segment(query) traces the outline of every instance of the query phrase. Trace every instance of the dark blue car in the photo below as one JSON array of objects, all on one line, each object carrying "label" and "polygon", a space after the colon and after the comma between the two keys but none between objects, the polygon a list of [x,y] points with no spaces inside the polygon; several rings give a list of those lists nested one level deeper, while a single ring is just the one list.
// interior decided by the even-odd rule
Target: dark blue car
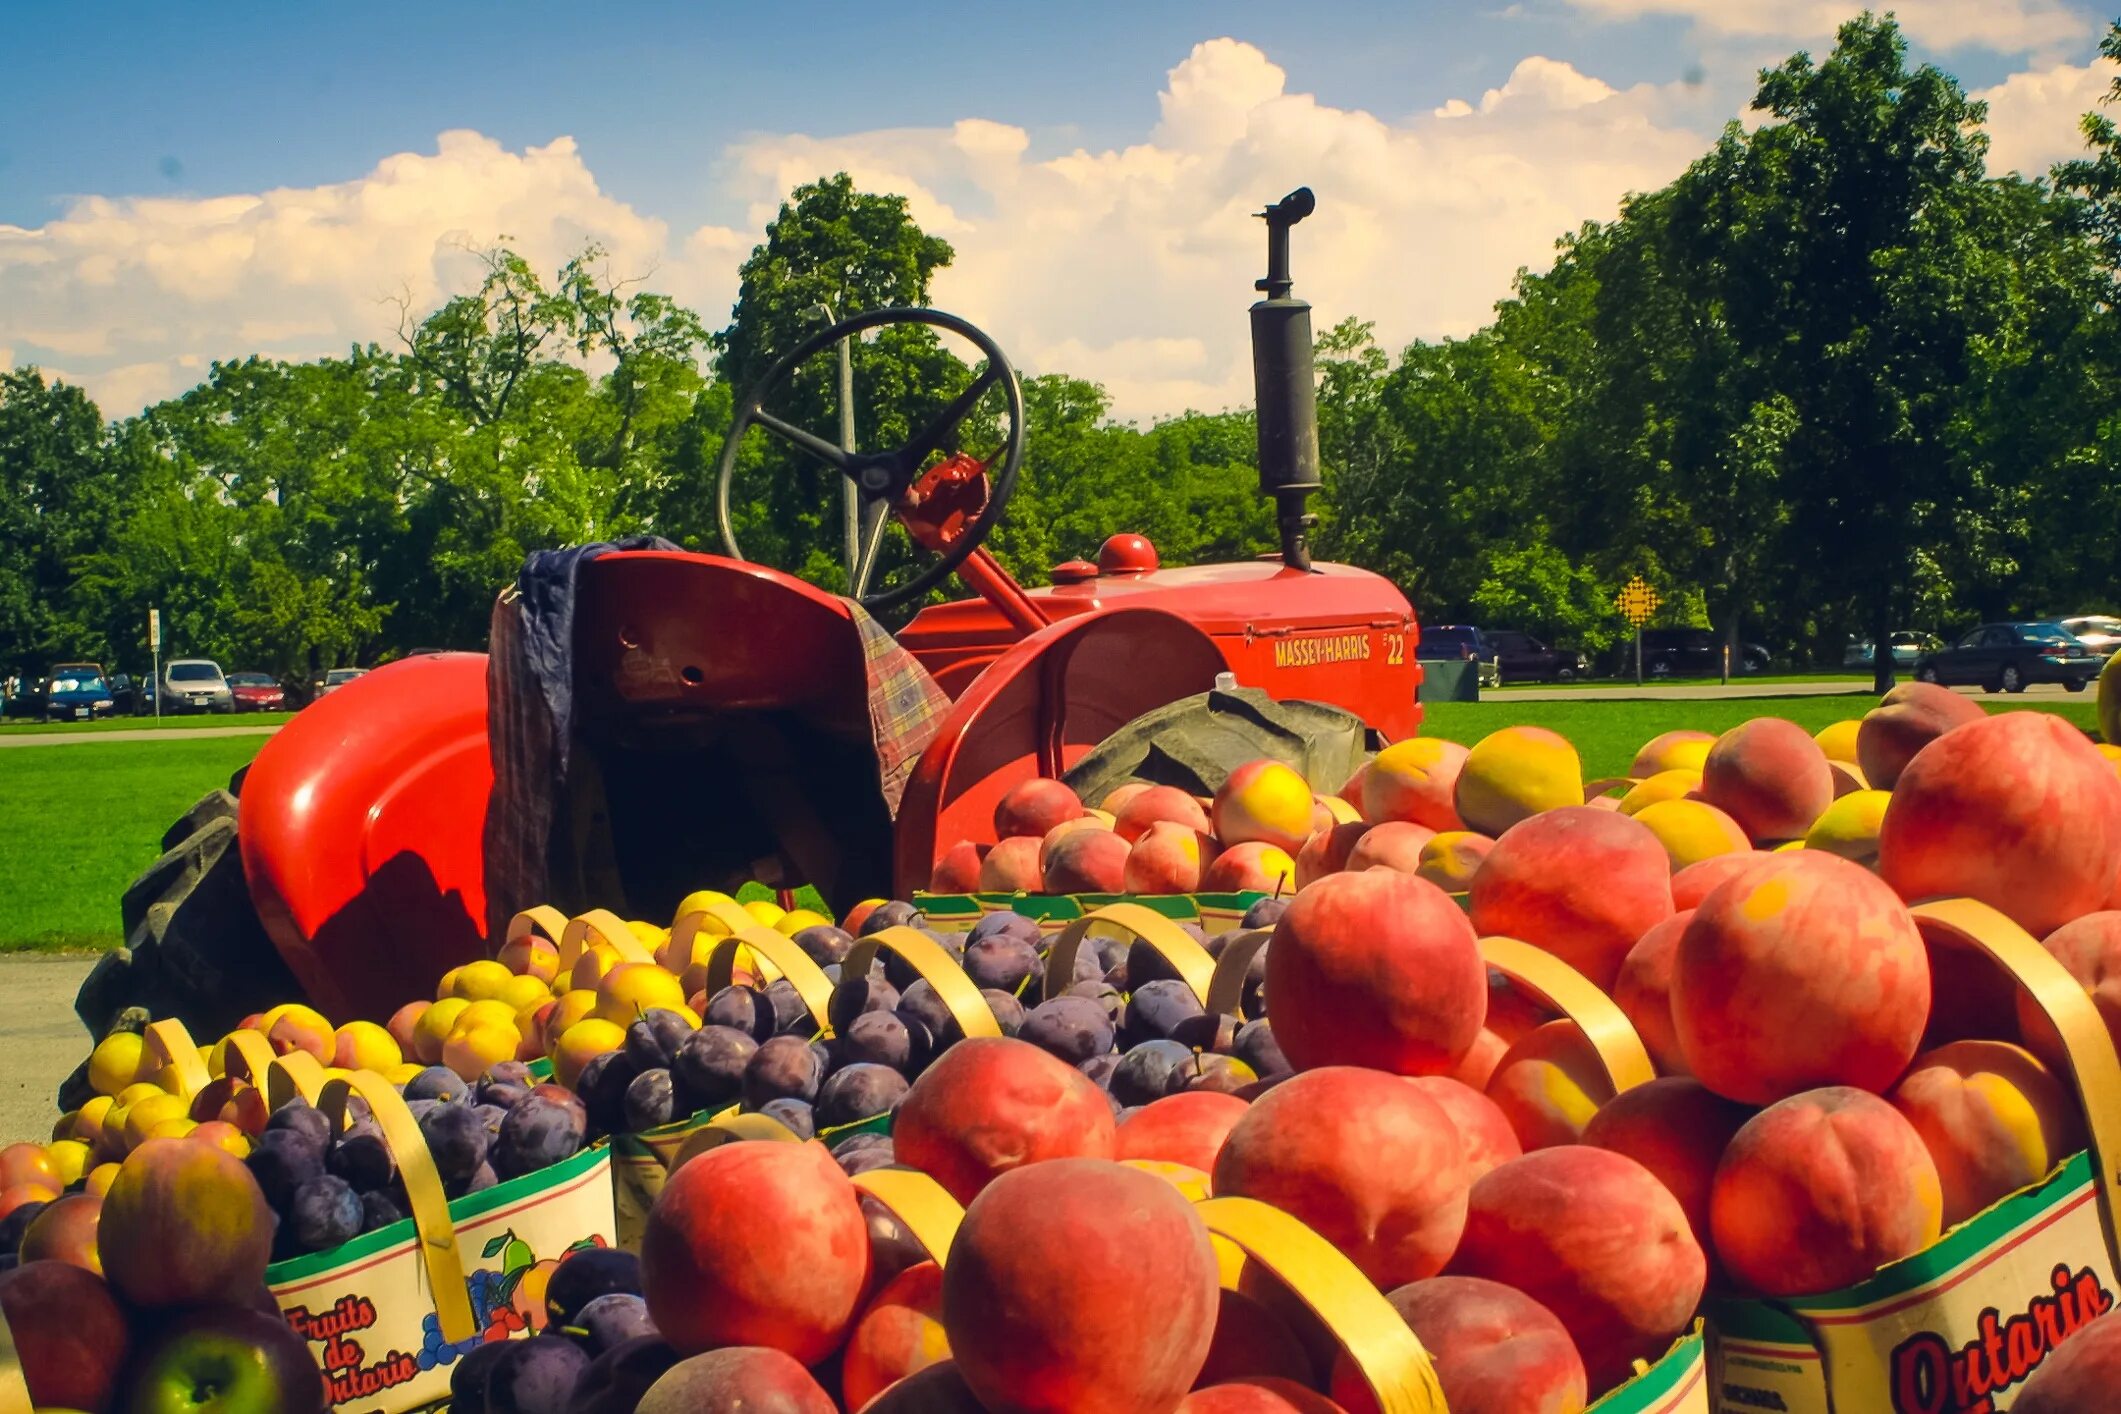
[{"label": "dark blue car", "polygon": [[46,682],[43,694],[43,715],[49,720],[83,720],[111,716],[115,707],[111,687],[101,673],[71,668],[60,668]]}]

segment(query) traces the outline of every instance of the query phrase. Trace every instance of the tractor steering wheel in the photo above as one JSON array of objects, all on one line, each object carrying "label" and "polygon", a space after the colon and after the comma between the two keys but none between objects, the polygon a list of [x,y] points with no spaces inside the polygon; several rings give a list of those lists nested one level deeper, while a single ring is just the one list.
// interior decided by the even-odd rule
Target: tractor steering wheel
[{"label": "tractor steering wheel", "polygon": [[[880,310],[843,320],[811,336],[774,364],[738,403],[721,459],[715,509],[724,549],[730,558],[742,560],[730,512],[730,491],[742,437],[755,424],[842,473],[859,492],[861,534],[856,561],[850,568],[849,594],[870,611],[888,608],[922,596],[954,572],[992,533],[1013,493],[1022,453],[1025,420],[1019,382],[1004,353],[990,336],[961,318],[935,310],[904,308]],[[973,382],[905,445],[891,452],[851,452],[766,412],[761,404],[801,363],[841,340],[869,330],[898,324],[923,324],[955,332],[977,347],[987,364]],[[985,393],[999,382],[1003,389],[1009,414],[1008,434],[996,456],[982,463],[959,455],[927,468],[929,458],[945,446]],[[869,585],[880,556],[886,508],[897,513],[915,539],[937,553],[937,561],[904,585],[870,594]],[[998,459],[1000,468],[988,479],[986,472]]]}]

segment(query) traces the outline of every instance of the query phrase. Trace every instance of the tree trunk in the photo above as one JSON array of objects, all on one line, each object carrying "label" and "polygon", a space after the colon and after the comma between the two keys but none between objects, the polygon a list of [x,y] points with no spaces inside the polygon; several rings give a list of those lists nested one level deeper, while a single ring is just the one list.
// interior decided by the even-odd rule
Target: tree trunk
[{"label": "tree trunk", "polygon": [[1895,683],[1895,668],[1891,650],[1891,599],[1889,591],[1879,594],[1873,603],[1870,614],[1873,649],[1874,692],[1881,696],[1890,691]]}]

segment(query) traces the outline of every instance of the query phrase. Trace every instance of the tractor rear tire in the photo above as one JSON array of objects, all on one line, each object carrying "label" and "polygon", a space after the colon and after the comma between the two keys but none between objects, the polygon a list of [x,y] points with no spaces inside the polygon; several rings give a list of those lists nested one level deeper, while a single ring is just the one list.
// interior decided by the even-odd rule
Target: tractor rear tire
[{"label": "tractor rear tire", "polygon": [[100,1038],[113,1029],[137,1029],[143,1012],[155,1019],[178,1018],[201,1041],[222,1036],[243,1017],[304,994],[267,935],[250,898],[237,846],[236,795],[219,789],[200,800],[164,835],[164,853],[131,883],[119,904],[126,943],[100,959],[77,994],[75,1011],[93,1036]]},{"label": "tractor rear tire", "polygon": [[1339,707],[1311,701],[1276,701],[1257,688],[1214,689],[1149,711],[1115,732],[1065,774],[1066,782],[1090,805],[1130,779],[1176,786],[1194,795],[1214,795],[1235,768],[1255,759],[1272,758],[1296,768],[1319,792],[1334,793],[1383,744],[1361,719]]}]

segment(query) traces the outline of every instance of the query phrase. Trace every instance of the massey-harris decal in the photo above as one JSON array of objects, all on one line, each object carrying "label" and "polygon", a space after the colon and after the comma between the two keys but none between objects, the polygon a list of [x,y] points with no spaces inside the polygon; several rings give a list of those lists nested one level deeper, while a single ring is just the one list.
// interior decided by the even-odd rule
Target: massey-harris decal
[{"label": "massey-harris decal", "polygon": [[1995,1397],[2026,1379],[2062,1339],[2113,1308],[2114,1298],[2089,1267],[2073,1272],[2060,1264],[2051,1271],[2052,1295],[2033,1296],[2024,1311],[2005,1317],[1993,1307],[1982,1309],[1976,1321],[1977,1336],[1954,1350],[1935,1332],[1919,1332],[1892,1351],[1892,1394],[1894,1414],[1990,1414],[1998,1408]]}]

